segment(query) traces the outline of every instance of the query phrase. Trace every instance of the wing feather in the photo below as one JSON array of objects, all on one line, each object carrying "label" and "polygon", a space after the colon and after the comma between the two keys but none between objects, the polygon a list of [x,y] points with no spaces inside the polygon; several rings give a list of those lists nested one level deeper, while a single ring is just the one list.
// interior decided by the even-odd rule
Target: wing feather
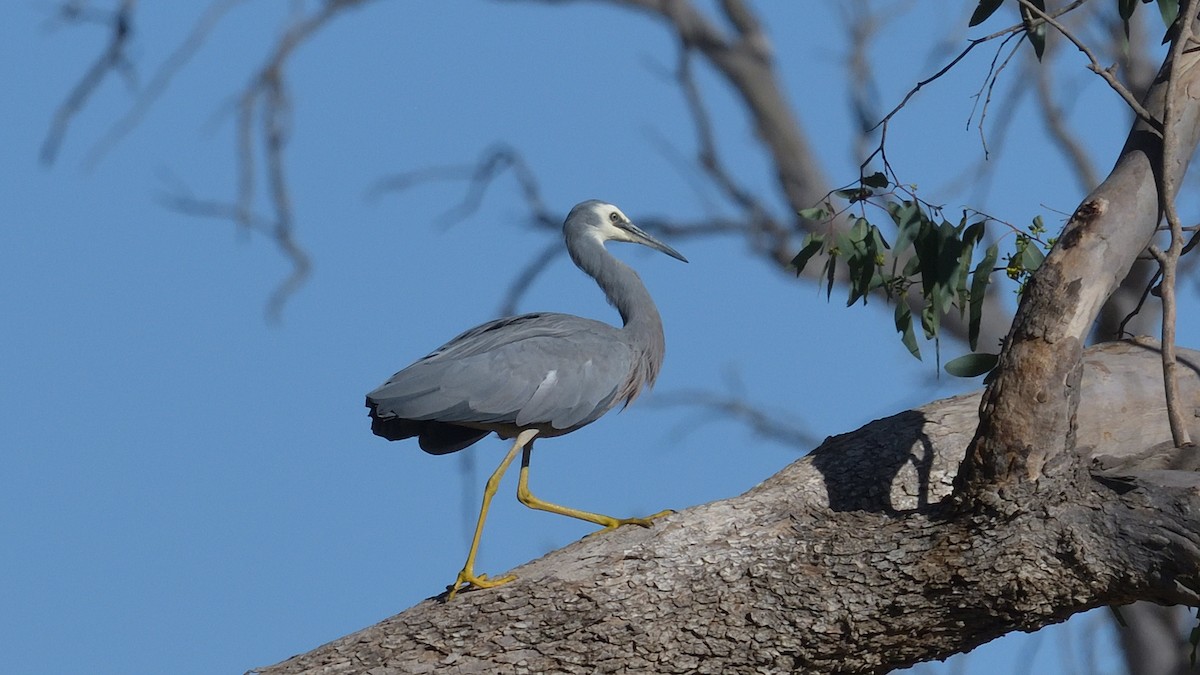
[{"label": "wing feather", "polygon": [[482,425],[546,426],[560,431],[588,424],[611,408],[634,363],[634,352],[622,341],[620,331],[600,322],[562,314],[533,314],[490,322],[464,333],[402,371],[367,396],[376,418]]}]

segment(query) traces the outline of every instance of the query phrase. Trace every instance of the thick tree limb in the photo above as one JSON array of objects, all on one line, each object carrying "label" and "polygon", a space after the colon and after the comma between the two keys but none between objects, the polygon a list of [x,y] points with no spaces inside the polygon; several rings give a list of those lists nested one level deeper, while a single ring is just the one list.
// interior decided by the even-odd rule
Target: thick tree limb
[{"label": "thick tree limb", "polygon": [[[432,598],[388,620],[257,673],[367,673],[678,672],[749,673],[769,672],[876,673],[969,649],[1008,631],[1036,629],[1092,607],[1148,599],[1160,602],[1195,602],[1200,580],[1200,473],[1180,469],[1163,415],[1160,362],[1155,345],[1114,343],[1086,352],[1077,441],[1097,462],[1097,478],[1083,477],[1075,502],[1033,501],[1020,513],[990,518],[948,510],[956,470],[976,424],[978,394],[959,396],[868,424],[856,432],[836,437],[742,496],[684,510],[651,529],[627,528],[584,539],[515,570],[518,580],[497,589],[465,593],[449,603]],[[1180,386],[1190,406],[1200,406],[1200,352],[1182,354],[1189,368]]]},{"label": "thick tree limb", "polygon": [[[1113,171],[1078,207],[1052,251],[1027,286],[1000,359],[997,373],[984,397],[978,434],[960,477],[964,488],[964,501],[980,499],[999,490],[1035,483],[1046,475],[1066,475],[1069,484],[1082,464],[1074,453],[1075,407],[1078,403],[1079,364],[1083,346],[1102,307],[1156,234],[1162,211],[1158,184],[1162,162],[1162,126],[1170,88],[1179,98],[1171,102],[1178,146],[1167,172],[1180,180],[1200,139],[1200,102],[1192,92],[1200,92],[1200,59],[1195,52],[1182,51],[1178,68],[1169,56],[1146,97],[1145,108],[1155,121],[1137,119]],[[1173,88],[1167,86],[1172,72],[1180,79]],[[1002,506],[989,498],[991,507]]]}]

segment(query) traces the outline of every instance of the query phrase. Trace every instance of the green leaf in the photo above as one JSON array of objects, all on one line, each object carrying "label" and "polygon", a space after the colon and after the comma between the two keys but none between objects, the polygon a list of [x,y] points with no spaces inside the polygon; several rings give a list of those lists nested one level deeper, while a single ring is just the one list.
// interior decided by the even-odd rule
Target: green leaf
[{"label": "green leaf", "polygon": [[851,203],[854,203],[863,200],[871,195],[870,191],[861,187],[847,188],[834,191],[833,195],[839,198],[844,199]]},{"label": "green leaf", "polygon": [[944,221],[939,228],[939,252],[937,261],[936,284],[937,291],[936,296],[939,301],[937,309],[943,313],[948,312],[954,301],[953,290],[957,285],[957,276],[960,265],[960,259],[963,249],[963,243],[959,237],[959,230],[948,222]]},{"label": "green leaf", "polygon": [[875,251],[869,246],[859,259],[859,268],[856,275],[852,278],[851,282],[856,288],[863,300],[863,304],[867,305],[868,297],[872,287],[872,279],[874,278],[876,269],[875,264]]},{"label": "green leaf", "polygon": [[871,225],[869,233],[870,237],[870,241],[876,252],[889,249],[891,248],[883,237],[881,231],[875,225]]},{"label": "green leaf", "polygon": [[930,221],[926,221],[914,239],[914,246],[919,262],[919,268],[922,286],[922,295],[927,299],[933,294],[937,279],[937,264],[940,245],[939,239],[940,229]]},{"label": "green leaf", "polygon": [[980,330],[983,307],[988,283],[999,253],[997,244],[993,243],[986,250],[983,259],[974,270],[969,295],[969,318],[968,329],[969,345],[972,350],[976,349]]},{"label": "green leaf", "polygon": [[802,209],[797,212],[800,217],[806,220],[815,221],[822,221],[829,217],[829,212],[823,207],[814,207],[810,208]]},{"label": "green leaf", "polygon": [[865,186],[873,188],[886,188],[890,184],[885,174],[881,172],[876,172],[869,176],[863,177],[861,182]]},{"label": "green leaf", "polygon": [[861,297],[863,297],[865,291],[860,284],[860,279],[862,267],[862,257],[858,255],[853,255],[846,259],[848,275],[849,294],[846,306],[851,306]]},{"label": "green leaf", "polygon": [[1126,32],[1128,35],[1128,21],[1132,16],[1139,2],[1138,0],[1118,0],[1118,7],[1119,15],[1126,27]]},{"label": "green leaf", "polygon": [[836,256],[830,255],[827,259],[826,265],[824,269],[827,281],[827,302],[831,299],[832,287],[834,285],[836,269],[835,268]]},{"label": "green leaf", "polygon": [[988,19],[1002,4],[1003,0],[980,0],[969,21],[969,27],[973,27],[980,24]]},{"label": "green leaf", "polygon": [[959,260],[958,268],[955,273],[956,278],[955,297],[959,310],[960,319],[965,315],[969,299],[968,281],[970,277],[970,266],[974,253],[974,242],[966,242],[963,247]]},{"label": "green leaf", "polygon": [[855,221],[848,233],[848,238],[851,242],[860,243],[866,239],[870,223],[866,219],[859,217]]},{"label": "green leaf", "polygon": [[910,207],[906,206],[898,209],[892,214],[897,226],[897,236],[894,249],[894,255],[899,255],[905,252],[910,244],[919,234],[923,219],[923,215],[917,206]]},{"label": "green leaf", "polygon": [[967,226],[962,237],[963,241],[973,244],[981,242],[985,233],[986,221],[982,220]]},{"label": "green leaf", "polygon": [[990,372],[996,365],[998,358],[998,354],[982,353],[970,353],[951,360],[944,365],[944,370],[949,374],[956,377],[968,378],[975,377]]},{"label": "green leaf", "polygon": [[912,326],[912,320],[911,311],[906,299],[902,297],[898,299],[894,315],[896,329],[901,335],[902,342],[911,354],[918,359],[921,359],[920,351]]},{"label": "green leaf", "polygon": [[1164,26],[1169,28],[1174,24],[1179,12],[1179,4],[1178,0],[1158,0],[1157,3]]},{"label": "green leaf", "polygon": [[[1027,38],[1034,50],[1037,58],[1040,62],[1045,49],[1046,31],[1047,25],[1040,15],[1035,15],[1022,4],[1020,10]],[[1045,12],[1045,5],[1044,0],[1030,0],[1031,4],[1043,13]]]},{"label": "green leaf", "polygon": [[805,237],[801,251],[792,259],[791,265],[796,268],[797,275],[801,274],[809,261],[812,257],[824,248],[824,235],[820,234],[810,233]]},{"label": "green leaf", "polygon": [[1019,262],[1022,267],[1029,272],[1036,271],[1040,266],[1044,260],[1044,255],[1035,242],[1030,241],[1021,254]]},{"label": "green leaf", "polygon": [[941,314],[937,309],[934,303],[930,302],[925,305],[920,313],[921,323],[926,339],[935,339],[938,335],[940,324]]}]

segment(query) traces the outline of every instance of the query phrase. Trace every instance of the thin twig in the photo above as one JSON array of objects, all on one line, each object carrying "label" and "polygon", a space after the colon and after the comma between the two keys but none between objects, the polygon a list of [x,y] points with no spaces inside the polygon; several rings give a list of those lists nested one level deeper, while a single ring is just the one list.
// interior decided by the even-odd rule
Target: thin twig
[{"label": "thin twig", "polygon": [[185,39],[167,58],[154,74],[139,95],[131,109],[114,124],[88,153],[85,164],[89,169],[99,163],[111,148],[119,142],[140,123],[145,114],[165,90],[176,74],[191,58],[207,38],[219,20],[235,6],[247,0],[215,0],[197,21]]},{"label": "thin twig", "polygon": [[[1152,276],[1147,283],[1144,288],[1135,307],[1124,317],[1118,325],[1116,339],[1122,339],[1128,337],[1134,337],[1134,335],[1128,332],[1126,328],[1130,321],[1140,313],[1146,301],[1153,291],[1158,285],[1162,275],[1161,267]],[[1156,247],[1152,246],[1148,249],[1152,257],[1156,260],[1161,253]]]},{"label": "thin twig", "polygon": [[737,394],[723,395],[703,390],[686,390],[657,394],[649,399],[648,404],[656,406],[679,406],[698,409],[699,415],[695,421],[680,426],[686,432],[695,432],[703,423],[731,420],[744,424],[756,435],[805,452],[819,444],[820,438],[784,419],[782,415],[775,415],[755,406]]},{"label": "thin twig", "polygon": [[1176,103],[1179,75],[1182,70],[1180,63],[1192,40],[1196,0],[1185,0],[1180,12],[1178,21],[1179,31],[1171,48],[1162,132],[1163,136],[1160,200],[1171,231],[1170,244],[1166,251],[1154,251],[1160,263],[1162,279],[1160,284],[1162,309],[1162,359],[1168,417],[1175,447],[1182,447],[1192,444],[1182,411],[1178,380],[1175,344],[1176,314],[1176,300],[1175,291],[1177,267],[1183,247],[1182,225],[1175,204],[1179,180],[1174,169],[1178,161]]},{"label": "thin twig", "polygon": [[[980,114],[977,126],[984,152],[984,161],[988,159],[990,154],[986,138],[985,125],[986,117],[991,105],[993,92],[1001,74],[1005,71],[1017,53],[1022,41],[1018,41],[1010,48],[1008,55],[997,66],[994,58],[989,70],[990,80],[986,84],[986,93],[980,110]],[[997,58],[1005,45],[1012,36],[1008,37],[1001,44],[997,51]]]},{"label": "thin twig", "polygon": [[748,189],[738,184],[729,172],[725,170],[718,153],[712,123],[693,75],[692,68],[692,47],[686,43],[681,46],[676,76],[678,84],[684,95],[696,132],[698,148],[698,162],[714,183],[721,188],[728,198],[748,214],[752,222],[761,222],[763,227],[777,235],[787,237],[786,232],[770,218],[766,209],[758,198]]},{"label": "thin twig", "polygon": [[472,164],[439,166],[395,174],[379,180],[368,192],[368,198],[375,199],[388,192],[400,192],[424,183],[436,181],[468,181],[468,188],[461,201],[438,217],[438,223],[443,226],[449,226],[459,222],[478,211],[487,190],[498,177],[507,171],[511,171],[519,185],[534,223],[547,229],[558,228],[559,222],[545,205],[535,174],[519,151],[506,143],[497,143],[483,152],[479,160]]},{"label": "thin twig", "polygon": [[1083,194],[1089,193],[1099,182],[1095,167],[1083,145],[1066,123],[1064,111],[1055,99],[1055,89],[1050,81],[1054,70],[1049,67],[1037,68],[1036,83],[1036,92],[1042,117],[1051,139],[1060,149],[1074,170],[1073,174]]},{"label": "thin twig", "polygon": [[1139,118],[1153,129],[1161,130],[1161,124],[1142,106],[1140,102],[1133,94],[1113,73],[1114,68],[1106,68],[1101,65],[1094,53],[1090,48],[1054,17],[1059,16],[1064,12],[1050,13],[1044,12],[1029,0],[1019,0],[1020,5],[1038,19],[1044,21],[1055,29],[1089,59],[1088,69],[1100,76],[1123,99],[1126,104]]},{"label": "thin twig", "polygon": [[41,149],[41,161],[48,165],[54,162],[69,125],[108,74],[126,66],[125,51],[131,36],[133,16],[136,0],[122,0],[121,4],[111,15],[109,22],[111,28],[108,43],[102,53],[92,64],[56,111]]},{"label": "thin twig", "polygon": [[[237,106],[235,144],[238,178],[233,202],[222,209],[208,211],[229,213],[237,224],[248,226],[262,217],[255,215],[254,205],[258,173],[255,148],[256,138],[262,141],[263,176],[267,185],[268,202],[273,213],[269,235],[292,264],[291,273],[274,289],[264,311],[269,320],[278,320],[286,302],[308,277],[311,267],[310,258],[297,242],[294,233],[294,215],[285,168],[284,156],[290,136],[291,105],[286,84],[285,68],[294,52],[343,11],[363,4],[367,0],[327,0],[319,9],[308,16],[297,19],[284,32],[270,52],[263,66],[256,72],[240,95]],[[177,53],[188,53],[185,45]]]}]

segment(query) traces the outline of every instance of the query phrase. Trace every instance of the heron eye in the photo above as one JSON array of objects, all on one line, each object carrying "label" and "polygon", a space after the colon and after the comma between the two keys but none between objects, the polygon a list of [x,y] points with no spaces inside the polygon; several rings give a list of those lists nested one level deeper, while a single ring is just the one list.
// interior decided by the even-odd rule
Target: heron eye
[{"label": "heron eye", "polygon": [[620,218],[617,212],[612,212],[609,217],[611,222],[616,223],[620,221]]}]

